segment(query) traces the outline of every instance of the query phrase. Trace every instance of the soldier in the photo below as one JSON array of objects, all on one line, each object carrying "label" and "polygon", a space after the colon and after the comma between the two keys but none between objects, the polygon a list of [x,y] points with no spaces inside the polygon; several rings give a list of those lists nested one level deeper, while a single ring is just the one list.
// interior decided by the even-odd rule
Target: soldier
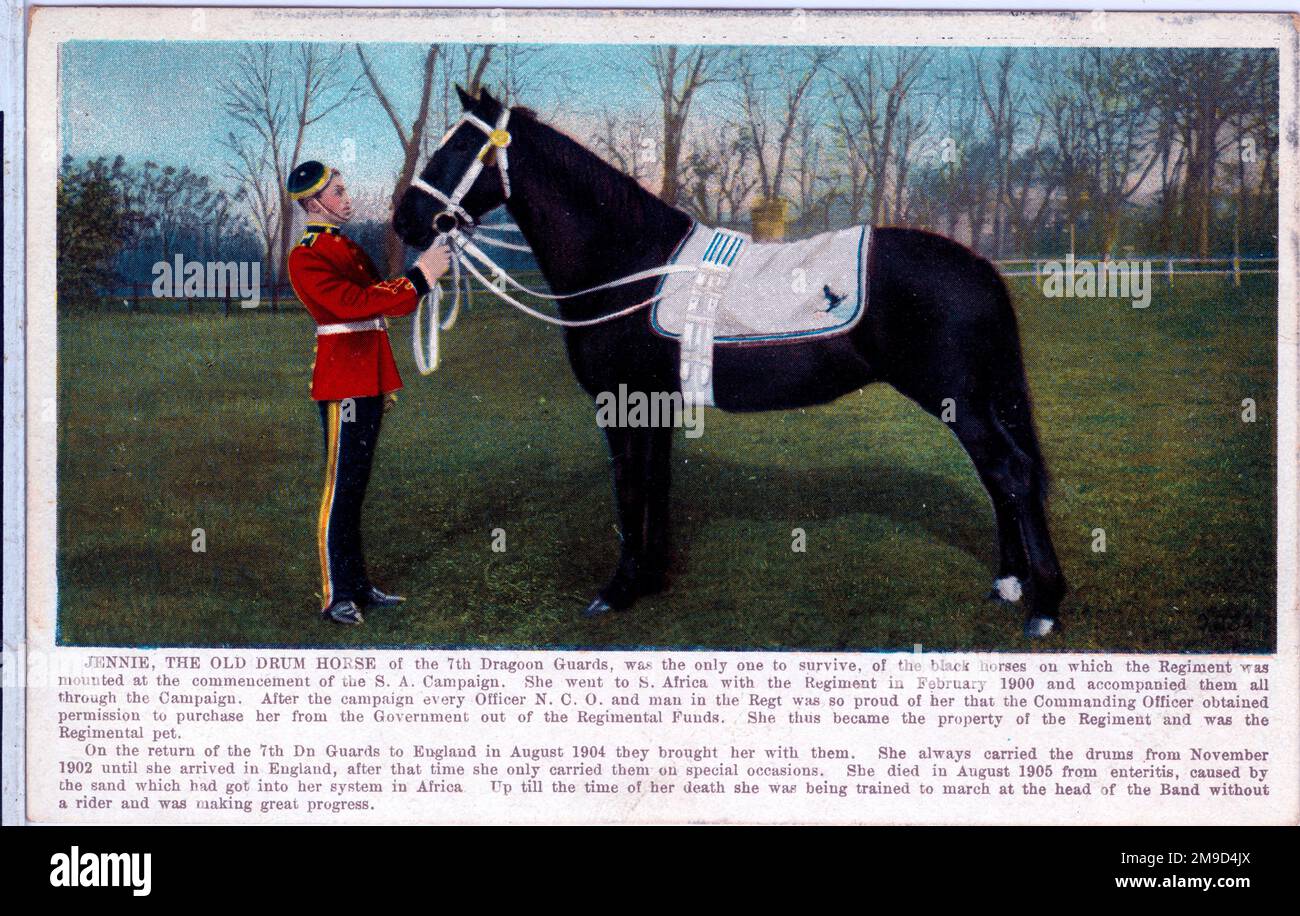
[{"label": "soldier", "polygon": [[342,625],[362,624],[364,609],[399,605],[405,598],[384,592],[368,580],[363,556],[360,529],[361,510],[383,415],[402,385],[388,340],[386,317],[408,315],[448,267],[450,255],[446,245],[431,245],[404,276],[384,281],[365,252],[339,230],[353,215],[353,204],[340,172],[313,160],[297,165],[288,178],[287,191],[307,214],[305,233],[288,258],[288,275],[296,294],[316,322],[317,350],[310,396],[318,402],[324,433],[326,476],[317,529],[322,581],[322,618]]}]

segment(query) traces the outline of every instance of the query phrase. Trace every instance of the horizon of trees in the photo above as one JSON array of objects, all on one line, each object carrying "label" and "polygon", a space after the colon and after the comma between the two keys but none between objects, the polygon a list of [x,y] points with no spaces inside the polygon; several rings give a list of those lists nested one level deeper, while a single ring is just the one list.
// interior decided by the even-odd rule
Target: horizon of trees
[{"label": "horizon of trees", "polygon": [[[1269,255],[1277,253],[1278,59],[1269,49],[993,49],[650,46],[596,66],[614,67],[624,88],[617,108],[606,105],[596,115],[562,107],[543,118],[575,135],[614,166],[704,223],[748,229],[753,209],[781,200],[791,238],[859,223],[912,225],[950,235],[992,258],[1056,255],[1071,249],[1090,255]],[[80,165],[65,157],[59,189],[60,292],[105,285],[110,278],[145,280],[153,263],[181,250],[190,259],[261,260],[266,283],[284,283],[284,260],[302,221],[283,181],[328,113],[359,105],[379,106],[393,131],[368,139],[394,162],[391,184],[364,203],[372,213],[386,213],[460,112],[453,86],[487,87],[510,104],[529,104],[573,78],[547,61],[548,48],[501,45],[430,45],[404,88],[359,45],[253,44],[241,46],[219,87],[226,158],[218,174],[198,174],[186,166],[101,158]],[[357,228],[381,270],[395,275],[411,256],[379,217]],[[401,96],[419,98],[415,112],[398,111]]]}]

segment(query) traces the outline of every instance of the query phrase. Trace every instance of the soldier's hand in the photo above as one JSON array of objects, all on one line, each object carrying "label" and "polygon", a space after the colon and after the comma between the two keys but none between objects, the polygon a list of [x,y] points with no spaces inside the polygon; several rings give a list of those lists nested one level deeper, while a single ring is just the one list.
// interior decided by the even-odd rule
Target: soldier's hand
[{"label": "soldier's hand", "polygon": [[447,272],[450,263],[451,255],[448,243],[444,240],[439,240],[429,247],[417,258],[416,265],[422,272],[431,286]]}]

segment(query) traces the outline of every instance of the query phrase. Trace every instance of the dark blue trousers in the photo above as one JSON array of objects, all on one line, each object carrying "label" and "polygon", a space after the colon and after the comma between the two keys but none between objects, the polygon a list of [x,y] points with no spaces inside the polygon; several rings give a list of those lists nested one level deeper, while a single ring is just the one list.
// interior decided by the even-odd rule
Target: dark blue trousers
[{"label": "dark blue trousers", "polygon": [[383,396],[372,396],[318,402],[322,421],[326,469],[324,491],[318,518],[318,549],[321,568],[323,609],[340,600],[358,600],[370,587],[363,555],[361,533],[361,512],[383,416]]}]

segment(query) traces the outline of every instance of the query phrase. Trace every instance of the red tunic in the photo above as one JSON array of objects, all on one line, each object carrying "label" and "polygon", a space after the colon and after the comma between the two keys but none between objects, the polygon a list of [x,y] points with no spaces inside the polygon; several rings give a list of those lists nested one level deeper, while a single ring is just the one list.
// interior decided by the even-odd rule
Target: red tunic
[{"label": "red tunic", "polygon": [[[403,316],[415,311],[420,295],[428,290],[421,275],[408,275],[383,282],[367,253],[332,226],[308,225],[306,234],[288,257],[288,275],[295,292],[318,325],[353,322],[385,316]],[[369,330],[318,336],[311,392],[312,398],[319,401],[386,394],[403,387],[385,330]]]}]

